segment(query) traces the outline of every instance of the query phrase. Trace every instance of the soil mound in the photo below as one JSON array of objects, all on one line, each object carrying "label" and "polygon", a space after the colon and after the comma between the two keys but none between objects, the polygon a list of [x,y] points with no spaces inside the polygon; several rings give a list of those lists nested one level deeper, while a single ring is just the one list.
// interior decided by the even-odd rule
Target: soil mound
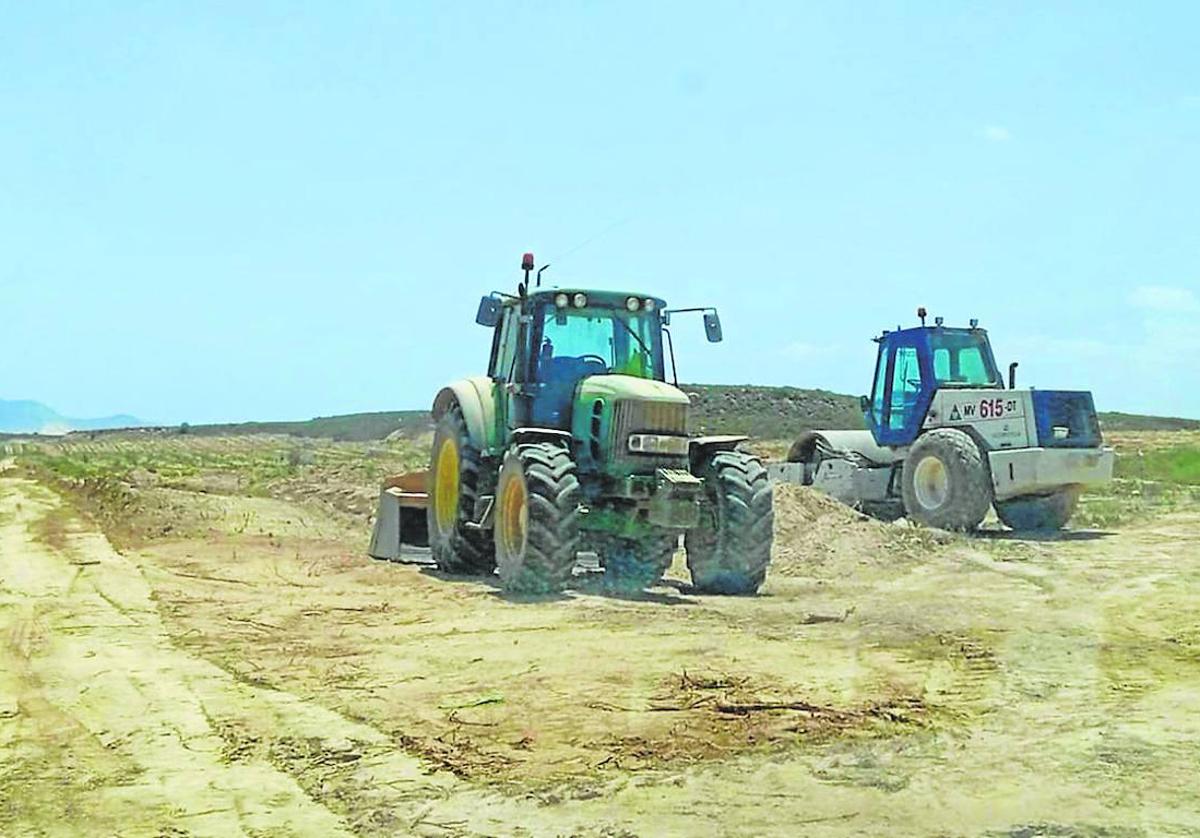
[{"label": "soil mound", "polygon": [[890,564],[907,564],[943,549],[957,539],[952,534],[913,525],[904,519],[890,524],[877,521],[812,488],[783,484],[775,487],[775,539],[772,561],[772,572],[783,576],[848,575],[861,565],[884,566]]}]

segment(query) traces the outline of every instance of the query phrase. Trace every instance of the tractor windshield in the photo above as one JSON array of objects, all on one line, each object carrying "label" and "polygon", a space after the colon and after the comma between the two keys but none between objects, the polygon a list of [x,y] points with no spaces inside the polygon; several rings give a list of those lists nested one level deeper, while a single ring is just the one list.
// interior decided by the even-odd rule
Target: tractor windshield
[{"label": "tractor windshield", "polygon": [[547,304],[536,321],[537,358],[535,378],[541,382],[564,381],[576,382],[587,375],[620,374],[663,381],[664,372],[660,318],[656,313],[601,307],[562,309]]},{"label": "tractor windshield", "polygon": [[985,333],[975,331],[937,330],[930,332],[930,342],[935,376],[940,387],[986,388],[1003,386]]}]

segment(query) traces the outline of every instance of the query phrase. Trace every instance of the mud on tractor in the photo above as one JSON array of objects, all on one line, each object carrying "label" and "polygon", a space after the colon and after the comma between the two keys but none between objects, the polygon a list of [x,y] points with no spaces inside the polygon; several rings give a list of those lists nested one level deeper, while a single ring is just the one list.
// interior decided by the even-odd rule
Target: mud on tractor
[{"label": "mud on tractor", "polygon": [[[702,311],[708,341],[722,340],[720,321],[714,309],[667,309],[663,300],[650,295],[574,288],[529,287],[534,257],[526,253],[517,295],[494,292],[482,298],[475,321],[493,330],[488,374],[455,381],[438,392],[432,408],[436,426],[425,491],[414,490],[413,478],[391,480],[384,493],[371,550],[374,557],[394,558],[402,541],[427,539],[435,562],[444,572],[499,573],[503,587],[514,592],[557,591],[570,579],[579,551],[597,553],[608,589],[633,590],[656,584],[670,565],[682,533],[694,588],[707,593],[740,594],[755,593],[765,579],[773,535],[772,490],[760,459],[738,450],[743,436],[688,436],[689,397],[666,379],[669,360],[674,380],[674,357],[669,328],[673,314]],[[424,506],[426,528],[415,519]]]},{"label": "mud on tractor", "polygon": [[945,328],[941,317],[927,327],[925,309],[917,310],[922,326],[886,332],[874,339],[879,344],[872,395],[861,397],[867,431],[812,431],[801,435],[791,447],[787,463],[770,465],[772,481],[812,485],[869,514],[885,518],[906,517],[927,525],[950,530],[974,530],[994,505],[1000,521],[1015,530],[1055,530],[1065,525],[1075,510],[1082,488],[1112,480],[1114,451],[1104,447],[1091,392],[1015,389],[1016,363],[1010,366],[1007,388],[998,370],[986,331],[972,319],[969,328]]}]

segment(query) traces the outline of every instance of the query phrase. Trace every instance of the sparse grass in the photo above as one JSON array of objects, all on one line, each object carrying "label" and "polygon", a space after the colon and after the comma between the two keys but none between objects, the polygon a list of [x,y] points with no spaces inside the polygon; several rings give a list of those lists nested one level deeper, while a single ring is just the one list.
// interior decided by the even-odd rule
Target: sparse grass
[{"label": "sparse grass", "polygon": [[1147,480],[1177,484],[1200,486],[1200,448],[1188,445],[1142,452],[1121,457],[1118,461],[1117,476],[1129,479]]},{"label": "sparse grass", "polygon": [[1108,434],[1107,440],[1117,451],[1114,481],[1110,485],[1089,490],[1073,519],[1073,526],[1104,529],[1170,512],[1181,508],[1200,504],[1200,434],[1192,431],[1145,431]]},{"label": "sparse grass", "polygon": [[300,477],[318,478],[322,473],[332,472],[361,479],[365,484],[374,485],[389,474],[410,469],[425,461],[424,449],[409,442],[389,443],[337,443],[326,440],[314,441],[267,436],[225,437],[199,437],[139,434],[131,437],[108,436],[94,441],[72,438],[26,446],[20,458],[25,464],[58,479],[68,481],[115,479],[137,484],[148,483],[183,489],[189,480],[213,474],[238,475],[238,494],[266,495],[278,481]]},{"label": "sparse grass", "polygon": [[1109,529],[1132,522],[1146,519],[1200,503],[1200,489],[1168,483],[1136,480],[1118,479],[1108,486],[1091,490],[1084,495],[1071,523],[1072,528]]},{"label": "sparse grass", "polygon": [[179,537],[199,534],[206,525],[202,515],[174,489],[206,495],[271,497],[311,502],[363,521],[373,512],[377,488],[385,476],[426,466],[428,440],[366,443],[348,443],[261,435],[225,438],[140,432],[126,435],[106,435],[93,439],[77,437],[25,444],[18,460],[33,476],[71,497],[78,509],[99,524],[118,547],[132,547],[158,537]]}]

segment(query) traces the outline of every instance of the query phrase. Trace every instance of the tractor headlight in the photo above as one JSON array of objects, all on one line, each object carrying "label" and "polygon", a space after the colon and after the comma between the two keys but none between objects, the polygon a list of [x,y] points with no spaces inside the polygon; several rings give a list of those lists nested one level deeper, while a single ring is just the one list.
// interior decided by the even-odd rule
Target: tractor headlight
[{"label": "tractor headlight", "polygon": [[628,450],[633,453],[660,455],[683,456],[688,455],[690,444],[690,438],[685,436],[634,433],[628,437]]},{"label": "tractor headlight", "polygon": [[656,307],[656,302],[652,299],[648,298],[644,300],[643,305],[644,310],[648,312],[653,312]]},{"label": "tractor headlight", "polygon": [[625,306],[629,312],[635,312],[639,310],[641,306],[641,301],[635,297],[628,297],[625,302]]},{"label": "tractor headlight", "polygon": [[555,305],[559,308],[566,308],[569,303],[569,296],[565,293],[558,293],[554,298]]},{"label": "tractor headlight", "polygon": [[588,301],[586,294],[582,293],[575,293],[571,301],[576,308],[582,308],[586,306]]}]

